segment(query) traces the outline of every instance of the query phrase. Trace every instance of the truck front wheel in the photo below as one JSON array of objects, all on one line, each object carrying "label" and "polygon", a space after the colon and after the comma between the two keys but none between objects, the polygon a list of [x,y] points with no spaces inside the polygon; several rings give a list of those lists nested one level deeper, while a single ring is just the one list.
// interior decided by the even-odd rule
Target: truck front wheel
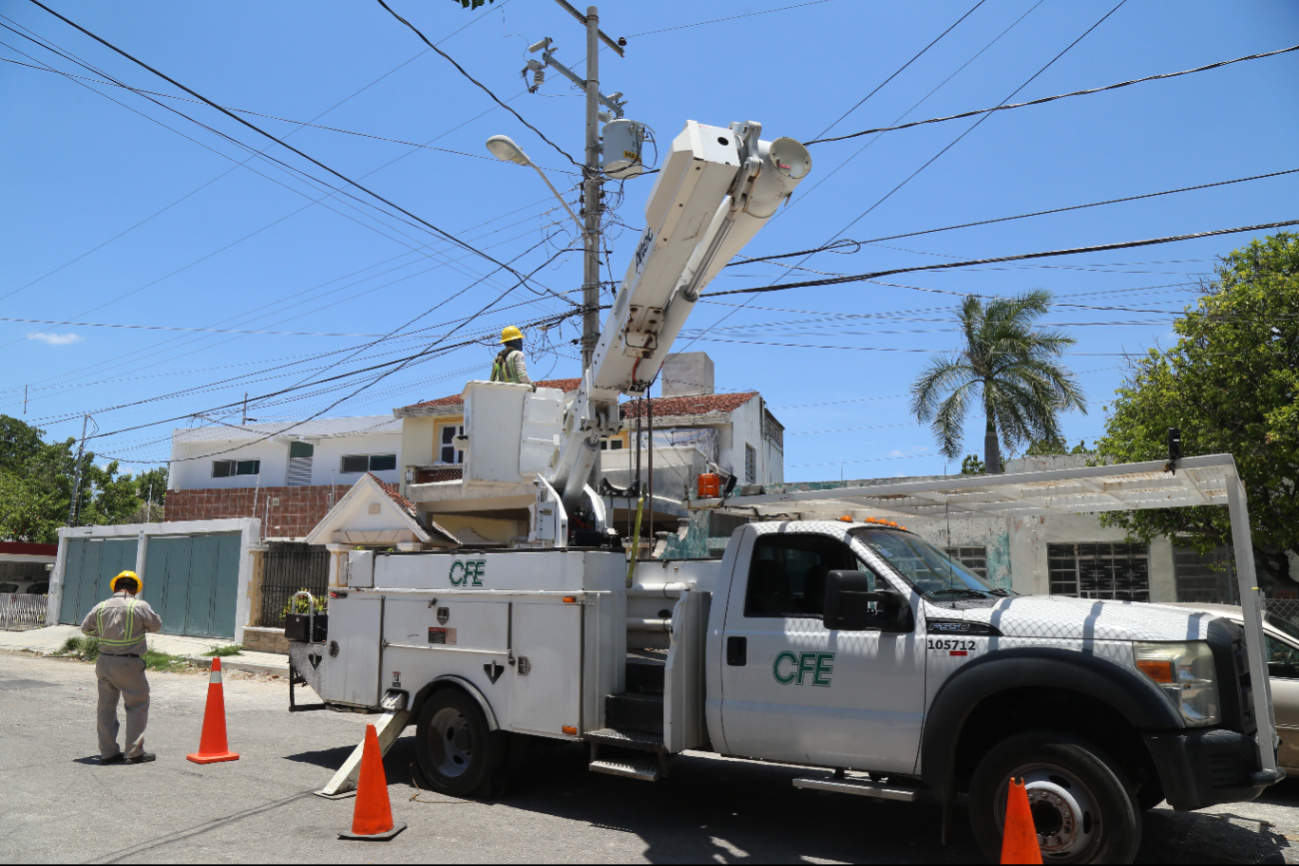
[{"label": "truck front wheel", "polygon": [[1036,730],[1014,736],[995,745],[978,764],[969,785],[968,800],[972,828],[986,857],[999,863],[1010,778],[1024,778],[1043,859],[1047,863],[1132,863],[1140,841],[1141,816],[1121,769],[1091,744],[1066,734]]},{"label": "truck front wheel", "polygon": [[431,787],[448,796],[488,798],[498,796],[503,786],[504,734],[491,731],[484,714],[476,701],[458,689],[449,688],[437,691],[424,702],[417,722],[416,753],[421,772]]}]

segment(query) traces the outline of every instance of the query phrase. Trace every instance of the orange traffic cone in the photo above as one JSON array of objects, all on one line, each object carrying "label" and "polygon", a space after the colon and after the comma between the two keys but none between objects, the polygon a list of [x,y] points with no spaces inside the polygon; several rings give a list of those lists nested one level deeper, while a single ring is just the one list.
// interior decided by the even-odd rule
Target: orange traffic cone
[{"label": "orange traffic cone", "polygon": [[1004,828],[1001,864],[1043,864],[1041,853],[1025,786],[1023,779],[1011,778],[1009,786]]},{"label": "orange traffic cone", "polygon": [[341,833],[339,838],[379,841],[391,839],[408,827],[405,823],[394,824],[383,763],[375,726],[371,724],[367,726],[356,794],[352,831]]},{"label": "orange traffic cone", "polygon": [[189,761],[200,764],[239,760],[239,755],[228,750],[220,658],[213,656],[208,694],[198,753],[186,755]]}]

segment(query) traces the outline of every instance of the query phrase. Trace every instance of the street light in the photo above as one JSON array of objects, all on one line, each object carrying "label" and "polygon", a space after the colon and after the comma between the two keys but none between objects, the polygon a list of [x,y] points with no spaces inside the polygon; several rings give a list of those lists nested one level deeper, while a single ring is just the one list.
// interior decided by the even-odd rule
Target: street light
[{"label": "street light", "polygon": [[499,135],[489,138],[486,145],[489,151],[500,160],[534,168],[576,224],[581,231],[584,227],[569,207],[559,192],[545,175],[510,137],[503,135]]}]

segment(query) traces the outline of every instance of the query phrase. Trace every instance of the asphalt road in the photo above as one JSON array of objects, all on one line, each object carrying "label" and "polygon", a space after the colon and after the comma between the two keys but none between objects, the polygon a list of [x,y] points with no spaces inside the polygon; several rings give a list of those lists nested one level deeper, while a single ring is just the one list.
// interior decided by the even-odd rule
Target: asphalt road
[{"label": "asphalt road", "polygon": [[[349,828],[354,800],[328,801],[313,796],[361,738],[367,717],[329,712],[287,713],[286,683],[227,673],[225,688],[230,747],[242,756],[238,762],[199,766],[184,760],[198,745],[207,686],[206,675],[150,674],[154,693],[146,746],[160,756],[152,765],[98,767],[94,726],[96,688],[91,665],[0,652],[0,862],[353,862],[570,862],[982,862],[962,815],[948,846],[940,844],[938,807],[885,802],[792,789],[796,769],[691,754],[677,759],[666,782],[652,784],[589,773],[583,748],[562,746],[535,757],[527,779],[496,802],[477,804],[419,792],[412,782],[414,747],[409,731],[385,759],[394,818],[411,826],[393,842],[340,841],[336,834]],[[1180,815],[1163,806],[1147,814],[1139,863],[1299,862],[1289,840],[1299,840],[1299,782],[1284,782],[1257,802]]]}]

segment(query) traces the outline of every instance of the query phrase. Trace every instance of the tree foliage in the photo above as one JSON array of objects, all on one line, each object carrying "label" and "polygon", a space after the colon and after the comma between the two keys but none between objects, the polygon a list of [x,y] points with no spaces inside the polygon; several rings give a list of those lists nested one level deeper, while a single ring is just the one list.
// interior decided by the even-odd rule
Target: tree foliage
[{"label": "tree foliage", "polygon": [[466,9],[476,9],[482,6],[486,3],[494,3],[494,0],[454,0],[454,2],[459,2],[462,7]]},{"label": "tree foliage", "polygon": [[[1230,453],[1234,458],[1247,496],[1257,567],[1270,583],[1286,583],[1290,576],[1287,552],[1299,550],[1299,235],[1282,232],[1230,253],[1216,268],[1217,278],[1205,285],[1197,304],[1174,323],[1178,344],[1168,351],[1153,350],[1133,362],[1132,372],[1117,394],[1098,450],[1120,462],[1167,459],[1167,429],[1179,428],[1184,456]],[[1147,542],[1156,535],[1183,536],[1202,554],[1231,541],[1229,518],[1224,507],[1202,507],[1110,514],[1104,520]]]},{"label": "tree foliage", "polygon": [[1048,309],[1051,293],[1039,289],[1016,297],[990,299],[986,306],[980,298],[971,295],[964,300],[959,317],[965,345],[951,355],[935,358],[912,386],[912,411],[921,423],[929,423],[944,455],[954,460],[960,453],[965,416],[977,399],[985,415],[985,464],[989,473],[1001,472],[1000,445],[1008,449],[1037,439],[1054,442],[1061,440],[1058,413],[1073,408],[1086,412],[1085,400],[1074,376],[1056,360],[1066,347],[1076,342],[1061,332],[1042,329],[1032,323]]},{"label": "tree foliage", "polygon": [[[76,464],[77,442],[73,439],[46,443],[44,431],[9,416],[0,415],[0,539],[48,543],[57,542],[57,528],[66,525],[70,509]],[[167,483],[167,469],[161,466],[135,476],[122,473],[117,460],[99,466],[92,451],[82,455],[83,474],[78,495],[78,523],[82,525],[114,524],[136,522],[148,516],[147,502],[151,484],[153,491],[152,520],[161,520]]]}]

